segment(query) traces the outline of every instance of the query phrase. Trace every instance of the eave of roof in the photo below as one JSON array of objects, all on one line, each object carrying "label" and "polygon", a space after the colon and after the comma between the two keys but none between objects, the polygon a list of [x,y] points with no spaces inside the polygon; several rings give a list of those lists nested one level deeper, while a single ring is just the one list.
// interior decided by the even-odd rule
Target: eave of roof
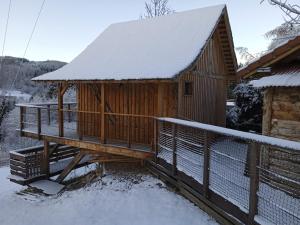
[{"label": "eave of roof", "polygon": [[261,67],[267,67],[275,63],[296,51],[300,49],[300,36],[295,37],[295,38],[290,40],[276,48],[268,52],[252,62],[246,66],[241,68],[237,71],[237,75],[239,79],[244,79],[249,77],[256,73],[257,69]]},{"label": "eave of roof", "polygon": [[261,88],[278,87],[300,87],[300,71],[286,71],[288,72],[284,73],[275,74],[271,76],[263,77],[257,80],[254,80],[250,81],[250,84],[257,88]]}]

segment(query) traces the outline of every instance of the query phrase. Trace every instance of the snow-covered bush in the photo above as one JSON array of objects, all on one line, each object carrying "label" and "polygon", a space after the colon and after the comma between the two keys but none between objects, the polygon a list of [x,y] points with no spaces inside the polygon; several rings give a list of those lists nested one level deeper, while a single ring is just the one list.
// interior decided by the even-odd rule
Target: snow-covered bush
[{"label": "snow-covered bush", "polygon": [[263,101],[262,94],[260,90],[255,88],[247,83],[239,83],[233,91],[235,96],[236,102],[235,106],[227,112],[227,127],[234,129],[245,131],[253,131],[261,133],[262,119],[262,109]]}]

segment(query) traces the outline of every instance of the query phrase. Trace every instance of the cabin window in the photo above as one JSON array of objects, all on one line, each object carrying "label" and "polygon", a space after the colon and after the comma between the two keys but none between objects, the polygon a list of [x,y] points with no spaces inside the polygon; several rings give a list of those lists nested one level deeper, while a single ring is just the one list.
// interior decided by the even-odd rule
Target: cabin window
[{"label": "cabin window", "polygon": [[184,84],[184,95],[187,96],[191,96],[193,93],[193,83],[190,81],[185,81]]}]

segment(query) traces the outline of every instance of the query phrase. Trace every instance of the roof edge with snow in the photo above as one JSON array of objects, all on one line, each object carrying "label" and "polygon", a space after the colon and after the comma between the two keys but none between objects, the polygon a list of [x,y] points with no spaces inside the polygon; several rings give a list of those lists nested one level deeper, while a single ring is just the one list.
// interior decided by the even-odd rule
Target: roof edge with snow
[{"label": "roof edge with snow", "polygon": [[257,69],[261,67],[267,67],[277,62],[283,58],[291,54],[300,49],[300,35],[294,38],[287,41],[283,43],[277,47],[271,50],[266,52],[266,53],[250,62],[251,63],[237,70],[237,75],[240,79],[244,79],[249,77],[256,73]]},{"label": "roof edge with snow", "polygon": [[[93,42],[78,56],[68,64],[58,70],[33,78],[32,81],[48,81],[52,82],[75,81],[100,81],[141,80],[168,80],[173,79],[183,72],[189,70],[194,63],[202,54],[208,42],[217,28],[222,16],[227,15],[226,5],[215,6],[192,10],[154,18],[150,19],[138,20],[113,24],[101,33],[97,39]],[[230,25],[228,25],[227,30],[231,47],[233,46]],[[236,59],[234,54],[232,57]]]}]

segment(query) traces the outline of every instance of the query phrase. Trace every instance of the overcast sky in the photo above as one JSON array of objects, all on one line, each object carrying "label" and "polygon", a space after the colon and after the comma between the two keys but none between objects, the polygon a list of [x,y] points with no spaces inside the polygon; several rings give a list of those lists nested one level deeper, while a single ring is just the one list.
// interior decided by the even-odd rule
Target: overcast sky
[{"label": "overcast sky", "polygon": [[[46,0],[46,3],[27,53],[26,58],[33,60],[41,60],[54,59],[68,62],[76,56],[106,28],[110,24],[116,22],[137,19],[144,13],[144,0]],[[264,33],[269,30],[279,25],[284,21],[282,13],[279,9],[266,3],[260,5],[260,0],[169,0],[169,4],[176,12],[223,3],[227,4],[234,39],[235,47],[243,46],[249,48],[249,51],[253,53],[267,49],[269,41],[264,38]],[[9,55],[19,57],[23,55],[30,34],[35,20],[42,2],[42,0],[12,0],[12,6],[4,55]],[[0,45],[2,49],[3,38],[9,0],[0,0]]]}]

